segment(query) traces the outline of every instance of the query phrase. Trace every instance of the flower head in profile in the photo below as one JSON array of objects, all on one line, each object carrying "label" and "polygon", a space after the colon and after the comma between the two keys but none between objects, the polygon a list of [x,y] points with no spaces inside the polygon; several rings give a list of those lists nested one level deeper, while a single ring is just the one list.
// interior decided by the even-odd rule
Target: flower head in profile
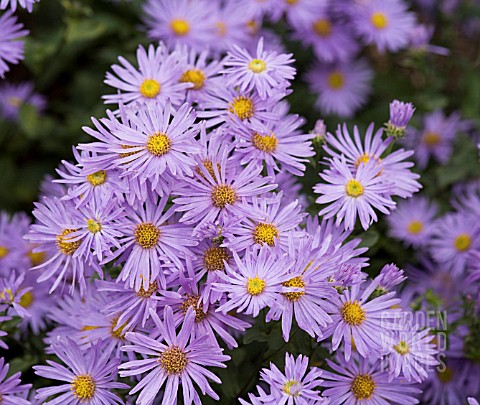
[{"label": "flower head in profile", "polygon": [[11,11],[6,11],[0,18],[0,78],[5,78],[5,73],[9,71],[9,67],[8,64],[17,64],[24,58],[24,42],[18,39],[27,35],[28,35],[29,31],[23,29],[23,24],[19,23]]},{"label": "flower head in profile", "polygon": [[9,371],[10,365],[6,363],[3,357],[0,360],[0,399],[2,399],[2,404],[9,405],[31,405],[30,401],[24,399],[28,391],[32,386],[31,384],[22,385],[20,380],[21,374],[20,372],[15,373],[9,377],[5,378]]},{"label": "flower head in profile", "polygon": [[110,358],[111,352],[104,347],[104,342],[101,341],[94,345],[87,351],[82,352],[74,340],[67,337],[52,343],[52,350],[67,367],[56,362],[48,361],[48,366],[37,365],[33,367],[37,375],[52,380],[58,380],[64,382],[62,385],[43,388],[38,388],[36,398],[44,400],[57,394],[61,394],[50,402],[68,405],[72,405],[80,403],[97,404],[123,404],[122,400],[111,391],[115,389],[125,389],[129,386],[115,381],[117,374],[117,368],[120,362],[119,358]]},{"label": "flower head in profile", "polygon": [[[146,335],[134,332],[127,333],[126,338],[131,344],[124,346],[123,350],[140,353],[145,357],[141,360],[137,360],[124,363],[120,366],[120,376],[139,376],[140,382],[129,393],[133,394],[140,392],[137,403],[144,404],[151,404],[165,384],[162,403],[166,405],[176,405],[179,386],[182,386],[184,403],[190,405],[194,400],[197,404],[200,400],[193,384],[194,382],[203,394],[219,400],[218,396],[211,387],[207,378],[220,384],[221,380],[205,367],[226,367],[224,362],[230,360],[229,356],[222,354],[223,350],[208,343],[209,336],[205,335],[192,339],[192,330],[195,320],[195,308],[189,307],[178,335],[172,309],[168,305],[164,311],[163,322],[155,312],[151,310],[151,315],[159,336],[156,340]],[[140,377],[144,373],[148,374]]]},{"label": "flower head in profile", "polygon": [[412,103],[408,103],[402,102],[398,100],[394,100],[394,101],[390,103],[390,116],[389,120],[386,125],[386,129],[387,135],[397,138],[403,137],[405,134],[406,128],[413,115],[415,111],[415,108]]}]

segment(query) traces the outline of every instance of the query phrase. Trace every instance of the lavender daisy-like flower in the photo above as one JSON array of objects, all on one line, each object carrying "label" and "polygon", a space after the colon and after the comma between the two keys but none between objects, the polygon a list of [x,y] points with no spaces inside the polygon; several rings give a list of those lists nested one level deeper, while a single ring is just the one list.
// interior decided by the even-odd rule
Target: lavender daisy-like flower
[{"label": "lavender daisy-like flower", "polygon": [[30,219],[23,213],[17,213],[11,216],[7,212],[0,211],[0,275],[9,276],[12,269],[25,270],[29,268],[30,261],[27,255],[29,247],[23,237],[28,232],[30,224]]},{"label": "lavender daisy-like flower", "polygon": [[217,383],[221,383],[221,380],[205,367],[220,367],[225,368],[224,362],[230,360],[229,356],[222,354],[223,350],[209,344],[207,335],[197,338],[192,338],[191,334],[195,320],[195,310],[190,307],[187,312],[181,329],[177,336],[172,307],[166,306],[164,312],[164,321],[162,322],[156,313],[151,310],[151,316],[161,337],[155,340],[146,335],[134,332],[127,333],[126,338],[133,344],[124,346],[123,350],[140,353],[146,358],[125,363],[120,366],[120,376],[136,376],[148,372],[129,394],[133,394],[140,391],[137,402],[141,405],[151,405],[166,381],[162,403],[166,405],[175,405],[177,401],[177,392],[180,384],[182,385],[184,404],[189,405],[193,402],[199,403],[200,399],[194,387],[193,382],[199,387],[203,395],[208,395],[218,401],[218,395],[212,390],[207,378]]},{"label": "lavender daisy-like flower", "polygon": [[33,367],[36,374],[47,379],[62,381],[66,384],[44,388],[38,388],[36,398],[45,400],[54,395],[61,394],[54,399],[43,403],[60,404],[66,405],[82,403],[93,404],[125,404],[112,390],[129,388],[127,384],[115,382],[118,366],[121,361],[117,358],[110,358],[111,352],[104,349],[104,342],[99,342],[86,351],[81,352],[79,347],[74,340],[67,337],[52,343],[52,349],[57,356],[67,367],[55,362],[47,360],[48,366],[37,365]]},{"label": "lavender daisy-like flower", "polygon": [[390,103],[390,116],[389,120],[386,124],[386,131],[387,135],[397,138],[403,137],[405,134],[407,126],[413,115],[415,111],[415,108],[412,103],[406,103],[398,100],[394,100],[394,101]]},{"label": "lavender daisy-like flower", "polygon": [[0,16],[0,78],[5,78],[5,73],[9,71],[9,67],[8,64],[18,64],[20,60],[22,60],[24,56],[24,41],[18,41],[19,38],[26,36],[30,32],[27,30],[23,30],[23,24],[17,23],[17,19],[10,10]]},{"label": "lavender daisy-like flower", "polygon": [[312,69],[307,72],[306,79],[312,91],[319,94],[315,105],[318,109],[327,114],[336,114],[340,116],[349,117],[356,111],[365,104],[371,89],[370,83],[373,77],[373,73],[366,62],[362,59],[358,60],[330,65],[317,64]]},{"label": "lavender daisy-like flower", "polygon": [[276,52],[264,50],[264,42],[262,37],[258,42],[256,55],[252,56],[248,51],[234,44],[228,54],[224,62],[226,68],[223,72],[226,78],[227,85],[238,86],[241,92],[249,92],[254,89],[262,99],[266,99],[279,89],[289,87],[289,81],[294,79],[296,72],[294,68],[288,65],[293,63],[292,54],[283,54],[277,55]]},{"label": "lavender daisy-like flower", "polygon": [[411,199],[399,202],[395,211],[387,217],[390,229],[389,234],[393,237],[402,241],[407,246],[412,246],[416,248],[427,246],[430,242],[434,229],[434,219],[437,214],[438,209],[436,204],[423,197],[416,196]]},{"label": "lavender daisy-like flower", "polygon": [[25,276],[24,274],[16,275],[15,270],[7,277],[0,277],[0,311],[5,313],[10,316],[16,315],[22,318],[29,317],[32,315],[24,308],[21,301],[24,295],[30,291],[32,287],[26,287],[21,286]]},{"label": "lavender daisy-like flower", "polygon": [[404,380],[398,378],[390,380],[388,372],[381,370],[379,362],[369,360],[356,356],[351,361],[347,362],[341,355],[337,355],[337,360],[338,364],[327,359],[328,366],[334,371],[323,371],[321,375],[324,380],[319,384],[325,388],[322,395],[329,398],[332,404],[344,405],[354,405],[359,404],[366,405],[387,404],[404,405],[417,404],[420,402],[416,398],[422,391],[412,386]]},{"label": "lavender daisy-like flower", "polygon": [[371,300],[371,295],[379,285],[380,280],[376,279],[369,283],[368,287],[364,287],[364,283],[354,285],[336,296],[333,302],[335,312],[331,313],[332,323],[325,332],[326,337],[332,336],[332,349],[336,351],[342,342],[346,360],[350,360],[353,343],[356,349],[362,357],[380,355],[381,349],[381,339],[395,327],[395,319],[398,315],[398,310],[392,308],[392,306],[399,303],[401,299],[393,298],[395,293],[391,292]]},{"label": "lavender daisy-like flower", "polygon": [[368,44],[375,44],[380,52],[390,51],[394,52],[399,50],[408,46],[410,39],[409,32],[414,28],[415,22],[415,17],[412,13],[408,12],[406,3],[402,0],[391,0],[387,2],[380,0],[370,0],[370,1],[356,3],[350,12],[353,27],[359,36]]},{"label": "lavender daisy-like flower", "polygon": [[2,405],[31,405],[30,401],[24,399],[28,391],[32,386],[31,384],[22,385],[20,378],[21,374],[22,373],[18,372],[12,375],[8,378],[6,378],[10,367],[8,363],[6,363],[3,357],[0,360],[0,397]]},{"label": "lavender daisy-like flower", "polygon": [[33,4],[39,1],[40,0],[1,0],[0,3],[0,8],[1,10],[6,9],[10,6],[11,12],[15,12],[17,8],[17,5],[25,9],[29,12],[31,12],[33,8]]},{"label": "lavender daisy-like flower", "polygon": [[381,212],[388,215],[395,206],[395,202],[388,196],[392,189],[392,184],[379,176],[382,169],[373,159],[359,166],[354,176],[343,156],[341,160],[334,158],[331,163],[331,170],[327,170],[319,176],[329,184],[319,183],[314,187],[314,191],[322,195],[315,200],[318,204],[330,204],[321,210],[319,214],[329,218],[336,215],[336,224],[344,223],[347,230],[354,228],[358,215],[362,226],[366,230],[378,218],[373,208],[377,209]]},{"label": "lavender daisy-like flower", "polygon": [[139,46],[137,53],[138,69],[133,66],[124,58],[120,56],[119,59],[121,65],[113,65],[112,69],[114,73],[107,72],[105,82],[106,84],[120,90],[115,94],[102,96],[107,104],[121,104],[128,105],[138,100],[143,101],[155,100],[163,105],[168,101],[175,106],[179,106],[185,101],[186,89],[193,86],[189,82],[181,81],[182,73],[179,63],[179,56],[176,52],[170,53],[162,43],[157,49],[152,45],[150,45],[147,52],[143,46]]},{"label": "lavender daisy-like flower", "polygon": [[42,112],[46,105],[46,101],[44,97],[34,92],[34,88],[32,82],[12,83],[5,82],[0,87],[0,113],[5,119],[15,121],[19,118],[20,107],[24,104],[33,106],[37,112]]}]

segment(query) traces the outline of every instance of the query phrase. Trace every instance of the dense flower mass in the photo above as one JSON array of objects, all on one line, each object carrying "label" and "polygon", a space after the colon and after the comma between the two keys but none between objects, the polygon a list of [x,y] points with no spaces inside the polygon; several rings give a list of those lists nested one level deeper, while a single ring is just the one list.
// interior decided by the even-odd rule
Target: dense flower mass
[{"label": "dense flower mass", "polygon": [[[67,126],[57,127],[65,93],[72,103],[87,98],[97,83],[99,108],[78,108],[64,118],[78,132],[76,114],[86,123],[85,109],[95,113],[73,150],[73,161],[62,160],[56,169],[57,177],[45,177],[31,215],[0,213],[0,405],[57,404],[181,404],[228,403],[282,405],[386,405],[391,404],[472,405],[480,394],[480,322],[480,175],[474,114],[479,94],[469,95],[473,108],[453,109],[437,83],[433,94],[415,96],[410,103],[402,89],[410,79],[415,93],[422,94],[431,79],[435,58],[445,58],[450,50],[430,44],[436,13],[468,15],[469,2],[415,0],[152,0],[110,3],[95,14],[96,2],[61,2],[68,30],[43,49],[37,36],[27,38],[25,70],[41,71],[42,81],[0,82],[0,142],[11,135],[18,143],[5,151],[13,154],[27,138],[34,145],[18,160],[24,168],[17,177],[32,175],[27,156],[54,148],[37,133],[61,133]],[[23,24],[35,19],[39,0],[0,0],[0,78],[24,57]],[[96,58],[102,60],[105,86],[83,73],[67,88],[49,91],[60,64],[46,62],[49,54],[74,61],[82,69]],[[118,25],[123,30],[118,52],[104,52],[96,35],[113,36]],[[9,176],[15,158],[0,158],[0,176]],[[478,22],[470,21],[466,34],[478,38]],[[74,51],[85,47],[93,51],[87,58],[74,58]],[[131,35],[134,27],[140,27],[139,37]],[[403,83],[389,79],[403,74]],[[478,90],[478,76],[471,86]]]}]

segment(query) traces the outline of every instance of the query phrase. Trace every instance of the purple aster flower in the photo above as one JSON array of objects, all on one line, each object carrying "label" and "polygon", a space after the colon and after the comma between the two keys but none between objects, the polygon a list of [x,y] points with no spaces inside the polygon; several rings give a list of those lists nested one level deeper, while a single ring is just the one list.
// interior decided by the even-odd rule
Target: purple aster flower
[{"label": "purple aster flower", "polygon": [[303,176],[304,172],[306,168],[303,162],[307,162],[308,158],[315,155],[311,141],[315,136],[315,134],[304,134],[299,129],[306,121],[297,115],[286,115],[276,122],[267,121],[261,122],[256,120],[250,123],[246,122],[239,122],[233,126],[232,131],[238,140],[236,148],[237,159],[243,164],[253,161],[260,165],[265,163],[268,175],[274,177],[276,172],[286,171],[298,176]]},{"label": "purple aster flower", "polygon": [[30,291],[33,287],[26,287],[22,286],[25,275],[21,273],[18,278],[14,270],[8,277],[0,277],[0,311],[5,313],[9,316],[18,316],[22,318],[29,317],[32,315],[23,306],[21,301],[24,295]]},{"label": "purple aster flower", "polygon": [[233,44],[224,62],[226,68],[223,72],[228,86],[238,86],[241,92],[249,92],[254,89],[259,95],[261,99],[265,99],[277,92],[279,88],[285,88],[289,87],[290,81],[294,79],[296,72],[294,68],[288,65],[295,61],[291,58],[292,54],[282,54],[278,55],[276,52],[264,50],[264,42],[262,37],[258,42],[256,55],[252,56],[247,50]]},{"label": "purple aster flower", "polygon": [[29,248],[28,243],[22,238],[28,232],[30,224],[30,219],[23,213],[17,213],[11,216],[5,212],[0,211],[0,275],[9,276],[12,269],[25,270],[29,268],[30,261],[28,257],[28,252]]},{"label": "purple aster flower", "polygon": [[361,59],[356,61],[352,61],[330,65],[317,64],[312,69],[307,72],[306,79],[312,91],[319,94],[315,106],[325,114],[336,114],[340,116],[350,117],[361,107],[366,103],[368,96],[371,91],[371,87],[370,83],[373,77],[373,72],[369,67],[365,60]]},{"label": "purple aster flower", "polygon": [[17,2],[20,7],[21,7],[25,9],[29,12],[31,12],[33,8],[33,4],[39,1],[40,0],[1,0],[0,3],[0,9],[6,9],[10,6],[11,12],[15,12],[17,8]]},{"label": "purple aster flower", "polygon": [[0,87],[0,113],[5,119],[15,121],[19,120],[20,107],[24,104],[26,104],[34,107],[37,112],[42,112],[46,105],[46,101],[44,97],[34,92],[33,84],[29,82],[18,83],[11,83],[5,82]]},{"label": "purple aster flower", "polygon": [[[269,385],[270,391],[269,397],[265,398],[263,391],[258,385],[257,388],[260,394],[259,403],[271,405],[282,405],[286,404],[290,405],[297,404],[319,405],[328,403],[328,399],[321,396],[321,394],[317,389],[323,380],[321,380],[322,372],[318,367],[311,367],[308,371],[309,359],[307,356],[300,355],[295,359],[293,355],[285,353],[285,371],[283,374],[274,363],[270,363],[270,369],[264,368],[260,373],[261,379]],[[244,401],[240,400],[243,405],[247,403]]]},{"label": "purple aster flower", "polygon": [[223,350],[208,343],[209,336],[205,335],[197,338],[192,338],[192,331],[195,320],[195,310],[190,307],[187,312],[181,329],[177,336],[172,307],[166,306],[164,312],[164,318],[163,323],[155,312],[151,311],[151,315],[160,336],[155,340],[146,335],[134,332],[128,333],[126,337],[133,344],[124,346],[125,351],[141,353],[146,357],[142,360],[131,361],[121,365],[120,377],[135,376],[148,372],[129,394],[133,394],[140,391],[138,398],[138,403],[147,405],[151,404],[166,381],[162,403],[166,405],[174,405],[177,401],[177,392],[181,383],[183,390],[183,399],[185,404],[199,403],[200,399],[194,387],[193,382],[199,387],[203,395],[207,395],[219,401],[218,397],[209,384],[207,378],[217,383],[221,383],[221,380],[205,367],[220,367],[225,368],[224,362],[231,358],[222,354]]},{"label": "purple aster flower", "polygon": [[427,52],[432,53],[443,56],[448,56],[450,52],[448,48],[443,47],[430,44],[434,31],[434,27],[421,24],[416,24],[414,28],[410,32],[410,49],[414,52],[424,53]]},{"label": "purple aster flower", "polygon": [[407,246],[412,246],[416,248],[427,246],[430,242],[434,229],[434,219],[437,214],[438,209],[436,204],[423,197],[416,196],[411,199],[399,202],[397,208],[387,219],[390,228],[389,233],[391,236],[402,241]]},{"label": "purple aster flower", "polygon": [[251,209],[246,199],[263,194],[275,188],[276,184],[268,184],[270,179],[259,176],[263,168],[250,164],[243,168],[236,165],[232,167],[227,164],[227,156],[225,152],[219,160],[212,160],[212,168],[214,176],[209,172],[205,166],[199,166],[200,173],[195,173],[193,179],[185,178],[184,187],[172,193],[181,196],[174,200],[177,211],[185,212],[180,221],[189,224],[197,224],[195,232],[204,224],[216,222],[217,217],[222,225],[227,219],[233,216],[251,215]]},{"label": "purple aster flower", "polygon": [[123,56],[118,58],[121,65],[113,65],[112,69],[114,73],[107,72],[105,82],[105,84],[113,87],[119,91],[115,94],[102,96],[106,104],[123,104],[127,106],[136,101],[146,101],[155,100],[163,105],[168,101],[175,106],[179,106],[184,102],[186,94],[186,90],[193,85],[189,82],[181,81],[182,73],[179,62],[179,56],[177,52],[169,53],[162,43],[157,49],[152,45],[149,46],[148,53],[143,46],[139,46],[137,53],[138,69],[133,66]]},{"label": "purple aster flower", "polygon": [[5,78],[5,73],[10,70],[8,64],[17,64],[24,58],[24,41],[18,41],[19,38],[26,36],[30,32],[27,30],[23,30],[23,24],[17,23],[17,19],[10,10],[0,16],[0,78]]},{"label": "purple aster flower", "polygon": [[344,290],[342,294],[337,294],[332,303],[335,307],[335,312],[331,314],[333,322],[325,331],[325,337],[332,336],[332,349],[336,351],[342,342],[346,360],[350,360],[353,342],[357,351],[363,357],[380,355],[381,349],[381,339],[388,335],[395,326],[395,318],[398,318],[398,310],[391,307],[399,303],[400,299],[393,298],[395,293],[391,292],[370,300],[372,293],[379,287],[379,279],[374,279],[366,288],[363,283],[354,285],[349,289]]},{"label": "purple aster flower", "polygon": [[314,191],[322,195],[315,200],[318,204],[330,204],[318,213],[328,219],[336,215],[336,224],[344,223],[347,230],[354,228],[358,215],[362,226],[366,230],[374,222],[378,220],[373,208],[377,209],[381,212],[388,215],[395,206],[395,202],[388,196],[392,189],[392,184],[379,176],[382,169],[373,159],[364,164],[360,164],[354,176],[343,156],[341,160],[334,158],[331,164],[332,170],[327,170],[319,176],[329,184],[319,183],[314,187]]},{"label": "purple aster flower", "polygon": [[421,330],[418,325],[413,325],[408,320],[401,322],[401,329],[393,331],[393,335],[388,335],[382,336],[383,354],[388,356],[388,364],[391,381],[396,377],[403,376],[408,381],[414,380],[420,383],[428,377],[428,371],[440,363],[433,357],[439,353],[432,341],[435,337],[428,328]]},{"label": "purple aster flower", "polygon": [[283,0],[284,5],[276,6],[280,10],[278,11],[285,10],[286,18],[288,23],[293,26],[297,27],[307,23],[311,21],[311,16],[320,14],[324,11],[326,7],[330,5],[328,0]]},{"label": "purple aster flower", "polygon": [[52,349],[57,356],[67,367],[52,361],[48,361],[48,366],[37,365],[33,367],[36,374],[47,379],[62,381],[66,384],[38,389],[36,398],[45,400],[53,395],[62,394],[47,403],[69,405],[83,402],[95,404],[121,404],[125,403],[111,390],[130,388],[126,384],[115,382],[118,366],[121,361],[117,358],[110,358],[111,352],[105,349],[104,342],[99,342],[83,353],[73,339],[67,338],[59,339],[52,344]]},{"label": "purple aster flower", "polygon": [[18,372],[12,375],[8,378],[6,378],[10,367],[8,363],[6,363],[3,357],[0,360],[0,398],[2,401],[2,405],[31,405],[30,401],[22,398],[22,396],[26,396],[27,392],[32,386],[31,384],[21,385],[20,377],[22,373]]},{"label": "purple aster flower", "polygon": [[386,132],[388,136],[392,136],[396,138],[400,138],[404,136],[406,131],[406,128],[409,122],[413,115],[415,108],[412,103],[407,103],[396,100],[390,103],[390,116],[389,121],[385,124],[386,128]]},{"label": "purple aster flower", "polygon": [[169,271],[170,263],[181,266],[180,258],[192,255],[188,247],[197,245],[197,241],[191,236],[192,228],[173,222],[171,218],[174,214],[174,206],[164,212],[168,200],[167,196],[160,198],[151,195],[143,204],[139,204],[136,208],[126,207],[126,218],[117,224],[117,229],[123,233],[123,237],[118,240],[121,246],[113,255],[108,256],[104,261],[110,261],[118,257],[117,262],[125,262],[117,280],[125,281],[127,286],[138,291],[142,288],[146,292],[154,281],[158,281],[162,289],[166,287],[165,271]]},{"label": "purple aster flower", "polygon": [[289,250],[289,235],[292,234],[295,240],[306,236],[305,232],[299,229],[298,226],[307,214],[300,212],[301,208],[296,201],[286,205],[283,200],[283,194],[281,191],[278,195],[267,198],[252,198],[252,204],[254,215],[245,217],[239,220],[235,220],[232,226],[228,226],[223,233],[225,240],[224,245],[234,251],[239,252],[248,249],[256,244],[259,245],[266,245],[272,247],[276,246],[286,252]]},{"label": "purple aster flower", "polygon": [[375,44],[380,52],[390,51],[395,52],[408,46],[410,38],[409,36],[410,32],[415,26],[415,17],[413,13],[408,12],[406,3],[402,0],[391,0],[387,2],[380,0],[368,0],[370,1],[356,2],[350,13],[353,27],[359,36],[364,40],[366,44]]},{"label": "purple aster flower", "polygon": [[169,0],[147,0],[144,6],[145,20],[148,30],[148,36],[152,39],[166,42],[169,47],[173,49],[176,45],[187,45],[198,51],[202,51],[207,45],[211,37],[209,34],[210,27],[214,25],[211,21],[214,11],[218,6],[217,4],[203,0],[196,1],[193,3],[189,0],[179,0],[173,2]]},{"label": "purple aster flower", "polygon": [[394,287],[407,279],[404,275],[404,271],[393,264],[388,264],[382,267],[379,275],[374,279],[378,281],[378,285],[375,292],[382,294],[390,291]]},{"label": "purple aster flower", "polygon": [[401,405],[418,404],[419,402],[417,398],[421,391],[407,383],[404,379],[397,378],[390,380],[388,372],[384,371],[380,369],[381,364],[377,361],[372,361],[356,356],[351,361],[347,362],[342,356],[338,355],[337,360],[338,364],[328,359],[326,360],[332,371],[323,371],[321,376],[324,380],[320,385],[327,388],[323,390],[323,396],[330,398],[332,404],[341,405],[353,405],[360,404],[364,405],[389,404]]},{"label": "purple aster flower", "polygon": [[480,248],[480,230],[478,221],[470,215],[462,213],[450,213],[437,220],[435,224],[431,242],[430,243],[430,251],[433,258],[436,262],[443,264],[450,268],[453,274],[463,274],[469,253]]}]

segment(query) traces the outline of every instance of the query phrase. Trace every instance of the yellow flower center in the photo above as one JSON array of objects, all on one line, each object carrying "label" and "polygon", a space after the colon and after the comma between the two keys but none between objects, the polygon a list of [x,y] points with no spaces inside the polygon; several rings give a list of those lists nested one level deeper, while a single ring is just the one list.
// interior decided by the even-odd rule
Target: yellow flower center
[{"label": "yellow flower center", "polygon": [[266,62],[260,59],[254,59],[252,60],[251,60],[248,66],[249,70],[250,70],[255,73],[261,73],[266,70]]},{"label": "yellow flower center", "polygon": [[437,372],[438,379],[443,383],[445,384],[450,382],[453,380],[454,374],[452,369],[447,367],[446,367],[444,371],[442,372]]},{"label": "yellow flower center", "polygon": [[80,239],[76,241],[71,241],[72,237],[68,238],[67,235],[77,231],[76,229],[64,229],[61,234],[56,236],[56,245],[58,250],[65,255],[71,255],[77,250],[81,243]]},{"label": "yellow flower center", "polygon": [[[117,339],[120,340],[125,340],[125,336],[126,332],[124,332],[125,327],[128,322],[129,321],[126,322],[122,325],[117,328],[117,324],[119,317],[120,316],[116,316],[112,321],[110,327],[110,333],[112,337]],[[95,327],[91,327],[95,329],[97,328]]]},{"label": "yellow flower center", "polygon": [[301,394],[300,389],[300,384],[295,380],[288,380],[284,385],[282,389],[282,391],[286,394],[290,396],[294,396],[295,397],[300,395]]},{"label": "yellow flower center", "polygon": [[462,233],[456,237],[454,242],[454,246],[457,251],[461,252],[465,251],[469,249],[471,245],[471,236],[465,233]]},{"label": "yellow flower center", "polygon": [[252,140],[253,145],[259,150],[260,150],[267,153],[271,153],[275,152],[278,144],[278,140],[274,134],[268,135],[263,135],[263,136],[257,133],[254,133]]},{"label": "yellow flower center", "polygon": [[190,29],[190,25],[189,25],[188,21],[187,21],[183,19],[173,19],[170,24],[170,26],[174,34],[178,36],[184,36],[189,33]]},{"label": "yellow flower center", "polygon": [[96,390],[96,385],[93,379],[90,375],[86,374],[87,375],[82,375],[78,376],[73,380],[71,389],[74,391],[74,396],[81,400],[89,400],[93,398]]},{"label": "yellow flower center", "polygon": [[5,257],[6,257],[9,252],[9,249],[3,246],[0,246],[0,259],[4,258]]},{"label": "yellow flower center", "polygon": [[215,25],[217,29],[217,34],[222,37],[227,33],[227,27],[225,23],[221,22],[217,22]]},{"label": "yellow flower center", "polygon": [[[302,277],[301,276],[297,276],[281,284],[286,287],[302,288],[305,288],[305,284]],[[299,291],[297,292],[292,292],[282,293],[287,299],[293,302],[295,302],[299,300],[305,293],[304,291]]]},{"label": "yellow flower center", "polygon": [[254,116],[254,106],[253,102],[249,97],[239,96],[234,98],[233,102],[229,103],[229,111],[234,114],[242,120],[248,119]]},{"label": "yellow flower center", "polygon": [[266,285],[265,280],[262,279],[257,276],[253,277],[255,278],[248,278],[247,285],[247,291],[250,295],[255,296],[256,296],[260,294],[264,291]]},{"label": "yellow flower center", "polygon": [[164,133],[158,132],[150,136],[149,136],[147,144],[147,150],[152,154],[158,157],[162,156],[169,152],[171,148],[171,141],[169,137]]},{"label": "yellow flower center", "polygon": [[407,229],[409,233],[414,234],[418,234],[422,232],[424,227],[424,226],[423,222],[416,220],[412,220],[408,225]]},{"label": "yellow flower center", "polygon": [[382,30],[386,28],[388,24],[388,19],[386,15],[384,13],[380,12],[376,12],[372,14],[371,18],[371,22],[373,26],[377,29]]},{"label": "yellow flower center", "polygon": [[194,68],[196,69],[190,69],[184,72],[180,78],[180,82],[189,82],[194,84],[192,85],[194,85],[192,89],[197,90],[199,90],[203,88],[205,80],[205,76],[204,72],[200,69]]},{"label": "yellow flower center", "polygon": [[18,107],[22,104],[22,100],[18,97],[12,96],[13,97],[9,97],[7,101],[9,105],[13,106],[14,107]]},{"label": "yellow flower center", "polygon": [[145,291],[143,287],[143,285],[137,293],[137,296],[144,298],[150,298],[158,289],[158,284],[155,280],[154,282],[150,284],[148,290]]},{"label": "yellow flower center", "polygon": [[370,160],[370,156],[366,153],[365,153],[358,157],[355,163],[355,167],[358,168],[361,163],[367,164]]},{"label": "yellow flower center", "polygon": [[423,134],[422,139],[423,143],[427,145],[428,146],[435,146],[439,144],[441,140],[441,135],[435,132],[427,132]]},{"label": "yellow flower center", "polygon": [[27,253],[27,255],[31,262],[32,266],[36,266],[39,265],[45,261],[45,252],[41,252],[35,253],[31,251]]},{"label": "yellow flower center", "polygon": [[231,186],[227,185],[217,185],[212,189],[211,196],[212,204],[217,208],[223,209],[227,204],[232,205],[236,202],[237,198],[236,192]]},{"label": "yellow flower center", "polygon": [[345,80],[344,76],[341,72],[337,71],[333,72],[328,75],[327,82],[330,88],[337,90],[343,88],[345,84]]},{"label": "yellow flower center", "polygon": [[187,295],[185,300],[181,303],[180,308],[185,316],[187,312],[190,307],[192,307],[195,311],[195,322],[200,322],[206,319],[206,318],[208,314],[203,311],[203,306],[201,302],[199,302],[200,297],[195,295]]},{"label": "yellow flower center", "polygon": [[405,355],[409,353],[409,345],[404,341],[400,341],[398,344],[393,346],[394,350],[401,355]]},{"label": "yellow flower center", "polygon": [[275,238],[279,238],[279,232],[277,228],[272,224],[260,223],[255,226],[255,228],[253,232],[253,236],[255,243],[260,244],[266,244],[272,247],[275,243]]},{"label": "yellow flower center", "polygon": [[320,36],[323,37],[328,37],[331,33],[331,31],[332,27],[330,21],[326,19],[320,19],[313,23],[313,28],[316,33]]},{"label": "yellow flower center", "polygon": [[[215,175],[212,161],[209,159],[205,159],[207,160],[202,161],[202,163],[205,168],[212,177],[214,179],[216,178]],[[201,176],[205,179],[206,179],[206,177],[203,173],[201,169],[197,166],[195,170],[195,172]],[[220,172],[221,167],[219,163],[217,163],[217,167],[219,174]]]},{"label": "yellow flower center", "polygon": [[163,369],[170,375],[179,375],[184,371],[188,364],[188,359],[186,354],[177,346],[170,346],[165,352],[161,354],[158,361],[159,361]]},{"label": "yellow flower center", "polygon": [[19,303],[22,307],[27,308],[31,305],[34,299],[33,295],[30,291],[28,292],[27,292],[20,297]]},{"label": "yellow flower center", "polygon": [[346,323],[352,326],[358,326],[362,324],[366,319],[366,315],[365,311],[357,301],[350,301],[343,304],[340,312],[343,319]]},{"label": "yellow flower center", "polygon": [[0,299],[9,302],[13,302],[14,298],[14,295],[11,289],[6,289],[0,293]]},{"label": "yellow flower center", "polygon": [[224,261],[229,262],[230,257],[226,248],[214,246],[211,246],[204,252],[203,259],[205,267],[208,271],[221,271],[225,270],[225,266]]},{"label": "yellow flower center", "polygon": [[286,4],[289,5],[293,5],[297,4],[299,0],[285,0]]},{"label": "yellow flower center", "polygon": [[148,98],[154,98],[160,93],[161,87],[160,83],[157,81],[153,79],[147,79],[142,82],[142,83],[140,87],[140,92],[143,97]]},{"label": "yellow flower center", "polygon": [[93,219],[88,219],[87,222],[87,227],[90,232],[96,234],[94,233],[98,233],[102,228],[101,224]]},{"label": "yellow flower center", "polygon": [[351,390],[353,394],[357,400],[362,400],[371,399],[373,394],[375,390],[375,383],[372,377],[368,374],[360,374],[355,376],[352,382],[351,386]]},{"label": "yellow flower center", "polygon": [[351,197],[356,198],[362,195],[363,195],[364,190],[362,185],[361,184],[361,183],[354,179],[349,180],[349,181],[346,186],[346,191],[347,195]]},{"label": "yellow flower center", "polygon": [[86,331],[95,330],[99,328],[99,326],[91,326],[87,325],[83,327],[82,327],[81,331]]},{"label": "yellow flower center", "polygon": [[151,222],[143,223],[137,225],[135,230],[134,235],[136,243],[144,249],[150,249],[157,245],[160,238],[161,233],[159,229]]},{"label": "yellow flower center", "polygon": [[87,179],[93,187],[101,185],[105,183],[107,178],[107,174],[105,170],[101,170],[87,176]]}]

